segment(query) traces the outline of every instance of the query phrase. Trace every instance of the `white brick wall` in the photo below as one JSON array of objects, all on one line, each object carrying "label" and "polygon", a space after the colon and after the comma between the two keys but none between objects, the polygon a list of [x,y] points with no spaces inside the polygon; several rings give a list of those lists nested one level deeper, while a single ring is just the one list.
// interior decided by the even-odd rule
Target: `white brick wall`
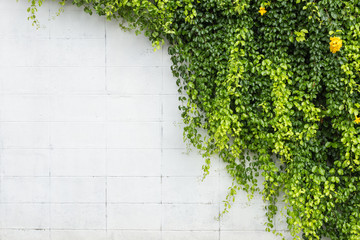
[{"label": "white brick wall", "polygon": [[[7,240],[170,240],[234,240],[266,240],[275,239],[274,235],[264,231],[265,218],[262,199],[258,196],[249,204],[244,193],[239,194],[237,203],[220,222],[215,219],[223,208],[222,201],[231,182],[220,160],[214,156],[211,173],[204,182],[200,182],[203,160],[195,151],[187,153],[182,138],[181,119],[178,109],[177,88],[169,67],[170,63],[166,47],[154,53],[150,43],[145,37],[121,31],[114,22],[106,22],[103,17],[89,16],[73,6],[66,6],[66,12],[54,20],[47,20],[56,14],[57,5],[50,0],[37,12],[43,26],[37,31],[27,20],[27,0],[0,0],[0,94],[0,240]],[[284,224],[279,222],[277,228],[284,231]]]}]

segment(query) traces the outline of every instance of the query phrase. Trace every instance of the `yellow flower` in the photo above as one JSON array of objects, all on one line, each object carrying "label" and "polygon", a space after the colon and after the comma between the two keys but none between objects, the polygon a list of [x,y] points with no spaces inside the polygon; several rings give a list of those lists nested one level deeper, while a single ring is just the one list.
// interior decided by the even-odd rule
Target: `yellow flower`
[{"label": "yellow flower", "polygon": [[263,15],[267,12],[264,7],[260,7],[259,13],[262,15]]},{"label": "yellow flower", "polygon": [[333,53],[337,53],[335,52],[340,51],[340,49],[342,46],[342,40],[338,37],[330,37],[331,42],[330,43],[330,51]]},{"label": "yellow flower", "polygon": [[353,121],[357,124],[359,124],[360,122],[360,117],[355,116],[356,119]]}]

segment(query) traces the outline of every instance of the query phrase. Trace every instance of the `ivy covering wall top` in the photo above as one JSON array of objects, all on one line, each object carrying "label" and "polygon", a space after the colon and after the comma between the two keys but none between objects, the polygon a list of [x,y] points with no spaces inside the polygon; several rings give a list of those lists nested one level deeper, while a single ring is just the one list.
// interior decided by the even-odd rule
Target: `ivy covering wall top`
[{"label": "ivy covering wall top", "polygon": [[[60,4],[71,3],[83,8],[87,12],[106,16],[108,20],[120,20],[122,29],[136,29],[136,33],[144,32],[156,48],[160,48],[166,38],[170,44],[169,53],[173,62],[172,69],[181,93],[185,93],[180,107],[185,124],[184,137],[201,151],[205,159],[204,172],[208,172],[213,154],[219,154],[227,164],[227,169],[234,182],[225,201],[226,212],[239,189],[247,191],[251,197],[254,192],[261,191],[267,206],[268,221],[265,228],[271,232],[280,192],[286,205],[286,220],[293,239],[319,239],[323,237],[350,240],[360,239],[360,36],[360,0],[271,0],[267,1],[235,0],[61,0]],[[31,19],[36,23],[35,11],[44,0],[28,0],[32,5],[29,9]],[[256,182],[260,173],[266,178],[261,189]],[[201,135],[199,129],[206,129],[207,135]]]}]

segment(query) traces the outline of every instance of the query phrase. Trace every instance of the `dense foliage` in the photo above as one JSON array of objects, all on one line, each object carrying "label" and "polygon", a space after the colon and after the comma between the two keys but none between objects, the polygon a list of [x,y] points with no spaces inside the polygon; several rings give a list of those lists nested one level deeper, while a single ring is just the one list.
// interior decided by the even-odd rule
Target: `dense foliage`
[{"label": "dense foliage", "polygon": [[[334,239],[360,239],[360,128],[359,123],[360,93],[360,0],[276,0],[262,1],[238,0],[62,0],[84,8],[86,12],[104,15],[110,20],[117,19],[127,22],[120,25],[125,29],[136,29],[145,33],[156,47],[162,46],[164,38],[169,40],[173,74],[178,79],[179,91],[183,93],[181,110],[185,124],[184,135],[195,147],[201,150],[206,161],[203,171],[208,172],[211,156],[218,153],[227,164],[227,170],[235,181],[224,204],[229,207],[237,191],[243,189],[251,195],[259,190],[267,203],[267,231],[273,229],[273,218],[277,211],[277,202],[281,193],[286,206],[288,228],[295,239],[318,239],[325,236]],[[33,4],[29,11],[33,13],[41,0],[28,0]],[[266,179],[262,186],[256,182],[260,173]],[[204,128],[208,134],[200,134]]]}]

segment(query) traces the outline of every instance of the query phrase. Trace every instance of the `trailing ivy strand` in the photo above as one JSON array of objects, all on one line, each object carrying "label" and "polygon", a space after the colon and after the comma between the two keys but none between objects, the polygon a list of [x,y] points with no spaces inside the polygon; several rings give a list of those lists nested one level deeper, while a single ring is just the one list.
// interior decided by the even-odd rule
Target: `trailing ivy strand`
[{"label": "trailing ivy strand", "polygon": [[[233,178],[234,182],[225,201],[225,212],[231,205],[238,190],[248,191],[250,197],[256,192],[260,192],[267,205],[267,222],[265,228],[271,232],[274,228],[274,216],[280,210],[277,202],[281,200],[285,205],[285,216],[288,228],[294,239],[320,239],[324,237],[342,240],[360,240],[360,234],[360,71],[360,0],[270,0],[266,1],[234,0],[58,0],[62,6],[68,2],[83,8],[89,14],[96,13],[110,20],[118,20],[123,29],[135,29],[137,33],[144,32],[155,48],[160,48],[165,39],[170,43],[169,52],[173,64],[171,68],[179,87],[182,115],[185,124],[184,137],[201,152],[205,160],[204,172],[208,174],[212,155],[217,154],[227,163],[227,171]],[[30,19],[37,25],[35,14],[37,8],[44,0],[29,0]],[[265,178],[261,187],[257,179],[260,174]]]}]

